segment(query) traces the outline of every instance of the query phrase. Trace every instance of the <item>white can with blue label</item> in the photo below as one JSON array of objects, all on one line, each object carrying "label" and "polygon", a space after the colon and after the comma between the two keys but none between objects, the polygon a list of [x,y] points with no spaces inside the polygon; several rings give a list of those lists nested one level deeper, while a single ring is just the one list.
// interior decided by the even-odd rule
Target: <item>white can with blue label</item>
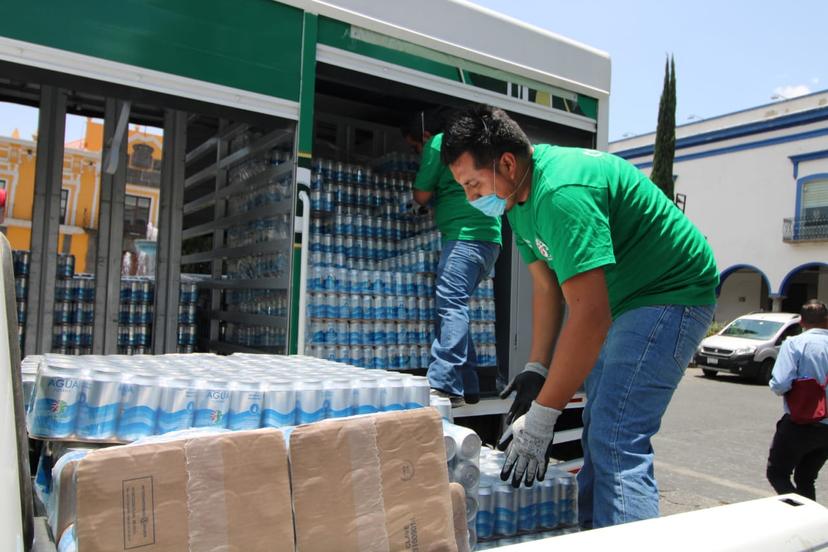
[{"label": "white can with blue label", "polygon": [[259,383],[251,380],[234,382],[230,384],[230,405],[227,428],[231,430],[247,430],[259,428],[261,424],[263,404],[263,394]]},{"label": "white can with blue label", "polygon": [[197,386],[195,411],[194,416],[193,427],[214,427],[223,428],[227,427],[227,416],[230,406],[230,391],[227,382],[222,380],[202,380]]},{"label": "white can with blue label", "polygon": [[39,370],[28,415],[29,432],[33,436],[49,438],[66,438],[72,436],[74,432],[82,389],[82,373],[74,369],[48,366],[44,362]]}]

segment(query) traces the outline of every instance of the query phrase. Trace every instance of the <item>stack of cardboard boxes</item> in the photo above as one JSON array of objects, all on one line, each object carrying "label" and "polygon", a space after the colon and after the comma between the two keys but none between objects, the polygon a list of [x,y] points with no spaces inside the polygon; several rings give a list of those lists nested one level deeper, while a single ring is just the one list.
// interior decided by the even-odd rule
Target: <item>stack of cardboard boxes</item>
[{"label": "stack of cardboard boxes", "polygon": [[[440,551],[469,550],[463,524],[455,531],[454,518],[465,519],[465,512],[453,511],[441,422],[435,409],[422,409],[328,421],[297,427],[289,436],[289,453],[281,430],[271,429],[238,432],[103,449],[89,454],[74,466],[76,481],[76,531],[79,552],[109,552],[139,549],[143,552],[299,550],[304,551]],[[462,499],[457,508],[465,508]]]}]

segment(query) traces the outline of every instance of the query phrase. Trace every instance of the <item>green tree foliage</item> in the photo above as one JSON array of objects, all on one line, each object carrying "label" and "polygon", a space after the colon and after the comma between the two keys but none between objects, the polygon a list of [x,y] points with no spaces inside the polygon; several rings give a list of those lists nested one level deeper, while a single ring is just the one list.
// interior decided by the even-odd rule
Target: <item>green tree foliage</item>
[{"label": "green tree foliage", "polygon": [[674,198],[673,164],[675,153],[675,125],[676,91],[675,62],[672,56],[666,62],[663,89],[660,100],[657,127],[655,140],[653,165],[650,178],[672,201]]}]

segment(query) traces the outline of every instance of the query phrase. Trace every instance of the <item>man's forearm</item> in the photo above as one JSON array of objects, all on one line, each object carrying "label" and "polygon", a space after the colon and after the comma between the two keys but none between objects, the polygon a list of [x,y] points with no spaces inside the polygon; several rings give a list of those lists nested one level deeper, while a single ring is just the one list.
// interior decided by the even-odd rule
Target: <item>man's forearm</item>
[{"label": "man's forearm", "polygon": [[609,323],[601,323],[588,316],[573,317],[571,313],[557,342],[547,381],[536,400],[542,405],[562,410],[583,383],[597,360],[609,327]]},{"label": "man's forearm", "polygon": [[543,295],[536,293],[533,296],[532,323],[532,342],[529,359],[530,362],[538,362],[548,368],[552,359],[555,343],[560,332],[563,315],[563,307],[558,296],[552,295]]}]

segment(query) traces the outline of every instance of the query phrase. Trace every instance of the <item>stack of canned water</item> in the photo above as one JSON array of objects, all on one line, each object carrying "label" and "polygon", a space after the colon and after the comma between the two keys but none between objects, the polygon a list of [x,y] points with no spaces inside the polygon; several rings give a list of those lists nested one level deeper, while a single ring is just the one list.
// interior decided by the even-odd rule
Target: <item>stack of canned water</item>
[{"label": "stack of canned water", "polygon": [[466,496],[466,507],[470,544],[473,549],[477,541],[476,521],[478,510],[478,493],[481,474],[479,464],[481,445],[481,438],[472,430],[463,426],[459,426],[444,420],[443,424],[450,481],[459,483],[463,486]]},{"label": "stack of canned water", "polygon": [[544,531],[576,526],[577,522],[577,486],[574,475],[552,467],[548,469],[544,481],[537,482],[531,487],[512,488],[511,483],[500,481],[500,473],[504,460],[504,453],[484,447],[480,455],[480,466],[481,478],[478,494],[477,536],[480,541],[496,539],[502,545],[545,537]]},{"label": "stack of canned water", "polygon": [[146,354],[151,342],[154,302],[154,280],[150,277],[132,277],[126,276],[121,278],[118,338],[118,353],[127,355],[138,354]]},{"label": "stack of canned water", "polygon": [[243,191],[228,198],[228,215],[234,215],[269,206],[278,204],[291,198],[291,188],[292,182],[290,174],[280,176],[274,175],[272,169],[291,160],[290,152],[279,149],[273,149],[264,154],[232,167],[228,173],[230,185],[245,181],[246,184]]},{"label": "stack of canned water", "polygon": [[195,349],[197,342],[197,309],[196,305],[198,298],[198,290],[196,281],[186,275],[182,275],[180,285],[178,318],[177,339],[179,353],[192,353]]},{"label": "stack of canned water", "polygon": [[429,384],[425,378],[359,368],[308,357],[257,355],[233,355],[229,357],[199,354],[134,357],[112,356],[87,356],[82,358],[47,354],[38,360],[38,373],[27,416],[29,434],[37,438],[113,442],[131,441],[145,436],[196,427],[224,428],[234,430],[290,426],[329,418],[421,407],[429,405]]},{"label": "stack of canned water", "polygon": [[404,171],[398,172],[374,171],[369,167],[362,165],[355,165],[318,158],[313,161],[311,177],[311,203],[313,211],[332,212],[336,205],[363,208],[382,209],[387,215],[396,215],[407,211],[417,165],[416,160]]},{"label": "stack of canned water", "polygon": [[271,217],[258,219],[229,228],[226,232],[226,244],[230,247],[238,247],[277,240],[283,240],[287,238],[290,230],[290,220],[289,215],[278,215]]},{"label": "stack of canned water", "polygon": [[223,326],[223,330],[222,341],[228,343],[275,353],[284,353],[286,349],[287,339],[287,333],[285,328],[271,326],[259,325],[240,324],[227,322]]},{"label": "stack of canned water", "polygon": [[16,250],[12,254],[15,279],[16,305],[17,309],[18,335],[20,348],[22,349],[24,345],[27,305],[28,282],[30,263],[30,252],[25,250]]},{"label": "stack of canned water", "polygon": [[55,299],[53,321],[53,339],[52,350],[57,353],[64,354],[86,354],[91,353],[94,319],[95,281],[94,275],[88,274],[74,274],[75,259],[73,255],[58,254],[57,275],[54,295]]}]

